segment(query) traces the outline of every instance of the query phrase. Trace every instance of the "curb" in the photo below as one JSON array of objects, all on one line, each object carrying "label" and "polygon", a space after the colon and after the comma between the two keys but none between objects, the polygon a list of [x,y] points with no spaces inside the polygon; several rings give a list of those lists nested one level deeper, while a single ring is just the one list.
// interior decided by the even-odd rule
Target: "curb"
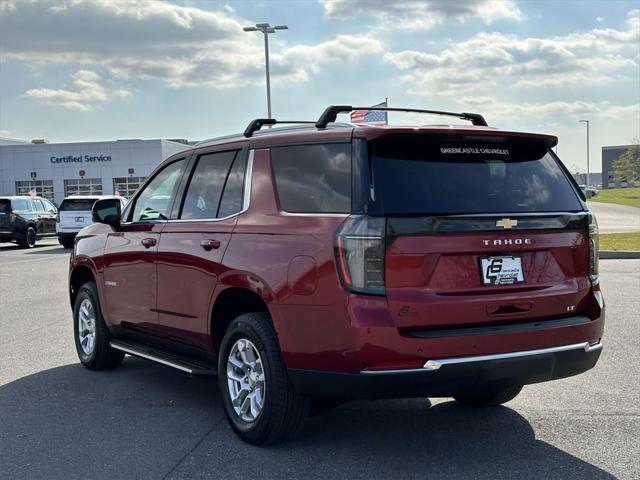
[{"label": "curb", "polygon": [[599,259],[640,259],[640,251],[599,251]]}]

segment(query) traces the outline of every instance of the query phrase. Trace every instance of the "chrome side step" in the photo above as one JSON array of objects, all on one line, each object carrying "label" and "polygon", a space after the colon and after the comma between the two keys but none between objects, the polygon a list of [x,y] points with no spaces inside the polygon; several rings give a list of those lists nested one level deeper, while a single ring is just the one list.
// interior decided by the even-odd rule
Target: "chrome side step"
[{"label": "chrome side step", "polygon": [[193,375],[204,375],[206,376],[217,375],[217,369],[215,365],[198,360],[183,357],[171,352],[154,348],[134,342],[123,340],[112,340],[109,345],[114,349],[122,351],[128,354],[174,368]]}]

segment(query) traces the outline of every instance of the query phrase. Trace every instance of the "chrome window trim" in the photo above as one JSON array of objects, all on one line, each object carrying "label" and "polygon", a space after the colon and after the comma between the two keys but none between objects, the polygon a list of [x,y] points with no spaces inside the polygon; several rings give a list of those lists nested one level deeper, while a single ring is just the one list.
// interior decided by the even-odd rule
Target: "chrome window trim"
[{"label": "chrome window trim", "polygon": [[538,349],[486,355],[450,358],[444,359],[430,360],[425,363],[422,368],[401,369],[387,370],[363,370],[359,373],[371,375],[378,375],[404,373],[431,372],[439,370],[442,366],[466,363],[470,363],[530,356],[574,350],[582,349],[587,353],[604,348],[602,342],[591,344],[588,342],[581,342],[581,343]]},{"label": "chrome window trim", "polygon": [[238,212],[228,216],[219,218],[208,218],[186,219],[173,219],[165,220],[166,223],[183,223],[206,222],[218,222],[227,220],[245,213],[249,209],[251,196],[252,184],[252,178],[254,154],[254,150],[252,148],[249,152],[245,173],[244,192],[243,191],[242,209]]}]

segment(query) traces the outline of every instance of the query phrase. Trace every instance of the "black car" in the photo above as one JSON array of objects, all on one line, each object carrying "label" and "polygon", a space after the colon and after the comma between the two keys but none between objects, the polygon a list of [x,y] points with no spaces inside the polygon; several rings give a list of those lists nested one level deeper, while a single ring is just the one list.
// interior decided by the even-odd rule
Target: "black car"
[{"label": "black car", "polygon": [[23,248],[34,248],[37,239],[56,235],[56,217],[59,210],[47,199],[35,196],[10,196],[8,197],[0,197],[0,242],[15,242]]}]

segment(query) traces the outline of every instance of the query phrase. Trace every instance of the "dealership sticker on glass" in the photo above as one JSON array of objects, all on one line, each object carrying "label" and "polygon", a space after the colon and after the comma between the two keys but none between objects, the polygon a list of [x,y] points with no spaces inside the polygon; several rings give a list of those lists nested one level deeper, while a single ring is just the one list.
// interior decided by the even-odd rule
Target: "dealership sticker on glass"
[{"label": "dealership sticker on glass", "polygon": [[490,256],[480,258],[480,262],[481,276],[483,285],[510,285],[524,282],[524,278],[521,259],[519,256]]}]

